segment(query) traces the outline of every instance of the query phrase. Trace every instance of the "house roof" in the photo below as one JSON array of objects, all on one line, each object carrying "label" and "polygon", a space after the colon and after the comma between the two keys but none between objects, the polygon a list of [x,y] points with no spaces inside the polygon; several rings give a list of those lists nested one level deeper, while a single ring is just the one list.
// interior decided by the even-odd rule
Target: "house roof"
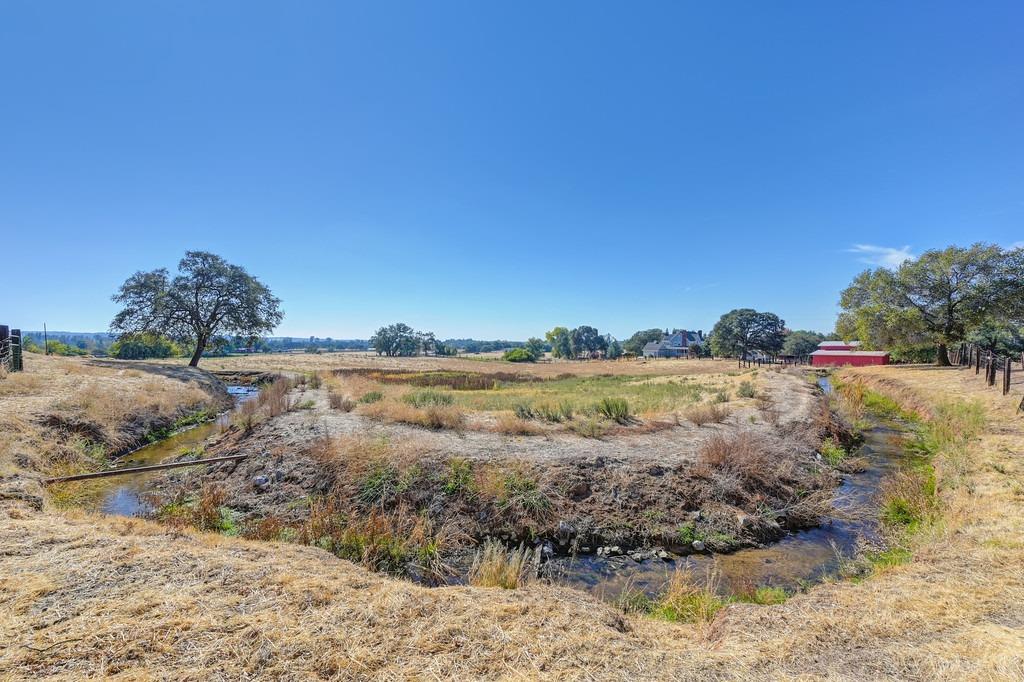
[{"label": "house roof", "polygon": [[818,344],[818,347],[824,349],[831,347],[841,346],[848,347],[857,347],[861,345],[859,341],[854,341],[850,342],[833,340],[831,341],[823,341]]},{"label": "house roof", "polygon": [[876,357],[887,356],[890,354],[885,351],[866,351],[844,350],[819,350],[811,353],[812,356],[867,356]]}]

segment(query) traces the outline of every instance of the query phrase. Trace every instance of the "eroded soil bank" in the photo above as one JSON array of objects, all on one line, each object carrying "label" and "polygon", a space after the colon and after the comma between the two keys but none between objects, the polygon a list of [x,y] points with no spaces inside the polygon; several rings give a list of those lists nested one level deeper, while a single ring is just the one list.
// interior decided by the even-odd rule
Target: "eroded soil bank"
[{"label": "eroded soil bank", "polygon": [[251,430],[233,428],[207,447],[208,455],[248,453],[250,458],[203,471],[176,472],[157,479],[151,489],[164,504],[157,516],[173,522],[206,502],[227,510],[230,531],[264,539],[298,539],[380,568],[443,580],[435,571],[451,557],[489,537],[542,547],[547,555],[638,553],[645,559],[757,547],[780,540],[792,531],[816,526],[831,508],[832,492],[841,476],[817,454],[822,439],[842,434],[826,400],[803,374],[779,372],[767,376],[761,410],[737,410],[722,424],[698,426],[684,422],[646,434],[642,428],[597,440],[566,434],[510,437],[486,432],[435,430],[372,421],[361,415],[330,409],[325,390],[306,387],[293,393],[292,402],[305,407],[280,414]]}]

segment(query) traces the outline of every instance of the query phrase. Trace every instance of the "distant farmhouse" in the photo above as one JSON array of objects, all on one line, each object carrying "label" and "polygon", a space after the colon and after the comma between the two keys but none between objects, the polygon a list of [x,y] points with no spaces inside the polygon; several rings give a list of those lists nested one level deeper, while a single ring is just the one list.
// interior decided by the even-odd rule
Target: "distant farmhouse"
[{"label": "distant farmhouse", "polygon": [[683,330],[675,330],[670,334],[666,334],[660,341],[647,343],[642,350],[644,358],[677,358],[696,357],[699,352],[699,347],[707,342],[702,330],[695,332]]}]

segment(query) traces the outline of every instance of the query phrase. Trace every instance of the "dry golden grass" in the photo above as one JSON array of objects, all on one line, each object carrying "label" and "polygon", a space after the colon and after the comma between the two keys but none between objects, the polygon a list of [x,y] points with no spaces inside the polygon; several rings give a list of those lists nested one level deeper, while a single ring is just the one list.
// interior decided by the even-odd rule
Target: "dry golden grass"
[{"label": "dry golden grass", "polygon": [[718,404],[701,404],[689,407],[684,412],[684,417],[689,421],[697,426],[703,426],[707,424],[719,424],[724,422],[728,418],[730,411],[728,408]]},{"label": "dry golden grass", "polygon": [[534,572],[534,563],[536,551],[521,547],[509,549],[497,541],[489,540],[476,552],[469,575],[469,584],[478,587],[497,587],[505,589],[514,589],[526,586]]},{"label": "dry golden grass", "polygon": [[148,424],[166,423],[187,412],[202,409],[217,409],[226,403],[227,397],[211,394],[214,382],[204,373],[189,369],[137,363],[69,358],[26,354],[24,372],[11,374],[0,382],[0,474],[7,477],[0,488],[29,486],[38,490],[33,482],[45,475],[77,472],[97,466],[102,456],[135,444]]},{"label": "dry golden grass", "polygon": [[[370,353],[346,352],[325,354],[259,354],[244,356],[202,359],[201,367],[210,371],[255,370],[273,372],[306,373],[321,370],[348,369],[399,369],[419,371],[442,370],[489,373],[494,372],[524,373],[544,378],[552,378],[564,374],[590,376],[603,374],[620,375],[654,375],[697,376],[713,374],[726,374],[738,372],[735,360],[645,360],[641,359],[574,361],[556,361],[532,363],[513,363],[497,360],[439,357],[387,358]],[[160,362],[181,365],[187,361],[181,359],[171,359]]]},{"label": "dry golden grass", "polygon": [[518,417],[510,413],[500,413],[495,422],[493,428],[495,432],[507,435],[519,435],[523,436],[538,435],[544,432],[540,426]]},{"label": "dry golden grass", "polygon": [[956,371],[877,368],[855,371],[906,393],[924,409],[946,394],[983,400],[991,427],[971,448],[963,482],[944,497],[943,522],[915,545],[913,562],[890,567],[863,581],[823,584],[775,606],[727,605],[701,627],[615,613],[613,609],[573,590],[537,584],[516,591],[467,587],[430,589],[381,577],[312,547],[247,541],[175,530],[142,521],[10,509],[0,528],[0,678],[31,679],[47,676],[203,679],[216,678],[450,679],[511,678],[587,679],[804,680],[818,679],[1015,680],[1024,678],[1024,421],[1015,411],[1019,396],[1007,399]]}]

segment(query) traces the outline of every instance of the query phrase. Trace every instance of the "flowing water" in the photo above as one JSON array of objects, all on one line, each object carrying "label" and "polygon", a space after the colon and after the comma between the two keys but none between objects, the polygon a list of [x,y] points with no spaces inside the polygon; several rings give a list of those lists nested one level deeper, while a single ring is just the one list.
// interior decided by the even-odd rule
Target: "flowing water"
[{"label": "flowing water", "polygon": [[[780,541],[763,548],[746,549],[723,555],[692,555],[671,561],[649,560],[639,563],[627,556],[605,558],[592,555],[553,558],[548,567],[557,582],[589,591],[603,598],[614,598],[627,589],[643,591],[652,597],[660,592],[677,568],[690,567],[698,577],[713,568],[720,576],[720,587],[725,592],[763,586],[773,586],[792,590],[803,584],[818,582],[838,571],[840,559],[837,552],[847,556],[853,553],[860,538],[872,538],[877,531],[877,506],[875,496],[885,478],[905,465],[907,458],[897,438],[906,431],[895,425],[875,421],[864,433],[864,442],[853,455],[865,458],[867,466],[863,472],[848,474],[836,490],[833,501],[835,514],[816,528],[792,533]],[[826,393],[832,390],[827,378],[821,378],[818,383]]]},{"label": "flowing water", "polygon": [[[78,486],[76,497],[81,500],[84,507],[102,513],[127,516],[142,516],[153,510],[144,493],[146,487],[153,477],[163,474],[163,471],[158,471],[90,480],[66,484]],[[129,468],[163,463],[201,446],[223,424],[229,419],[230,411],[220,414],[217,420],[204,423],[176,433],[165,439],[131,452],[119,458],[111,469]],[[232,386],[226,388],[237,406],[258,396],[259,389],[252,386]]]}]

